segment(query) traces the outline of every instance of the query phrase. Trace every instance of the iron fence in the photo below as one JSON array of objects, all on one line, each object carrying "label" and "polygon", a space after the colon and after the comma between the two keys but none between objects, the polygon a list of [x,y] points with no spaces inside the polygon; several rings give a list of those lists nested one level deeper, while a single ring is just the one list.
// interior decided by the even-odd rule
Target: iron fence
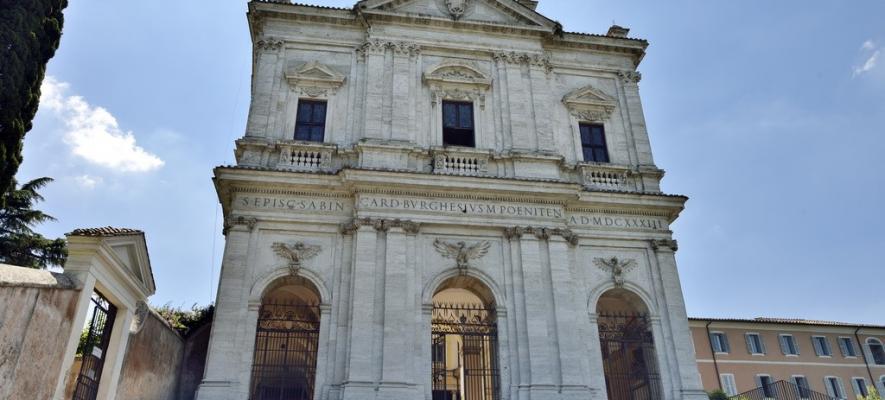
[{"label": "iron fence", "polygon": [[264,304],[260,308],[256,336],[250,395],[251,400],[313,400],[320,322],[319,318],[320,312],[318,305],[284,304]]},{"label": "iron fence", "polygon": [[806,387],[797,385],[791,382],[781,380],[768,385],[764,385],[760,387],[744,393],[731,397],[732,400],[834,400],[834,398],[826,394],[816,392]]},{"label": "iron fence", "polygon": [[620,313],[601,313],[598,322],[606,386],[609,400],[657,400],[663,398],[660,374],[658,368],[653,337],[648,318],[646,314]]}]

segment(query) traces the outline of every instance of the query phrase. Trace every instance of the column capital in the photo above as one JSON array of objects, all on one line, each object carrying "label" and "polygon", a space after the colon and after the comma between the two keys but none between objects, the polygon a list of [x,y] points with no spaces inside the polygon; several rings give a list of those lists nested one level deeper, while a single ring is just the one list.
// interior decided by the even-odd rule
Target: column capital
[{"label": "column capital", "polygon": [[250,232],[254,230],[258,223],[257,219],[253,217],[237,216],[231,216],[225,219],[222,232],[225,237],[228,233],[233,230],[247,231]]},{"label": "column capital", "polygon": [[678,251],[678,241],[671,239],[656,239],[650,241],[651,247],[657,252],[665,252],[667,251],[674,252]]},{"label": "column capital", "polygon": [[345,235],[352,234],[363,227],[370,227],[379,232],[386,232],[392,228],[400,229],[408,234],[417,234],[420,230],[420,224],[412,221],[407,220],[393,219],[394,220],[371,218],[356,218],[349,222],[341,225],[340,232]]}]

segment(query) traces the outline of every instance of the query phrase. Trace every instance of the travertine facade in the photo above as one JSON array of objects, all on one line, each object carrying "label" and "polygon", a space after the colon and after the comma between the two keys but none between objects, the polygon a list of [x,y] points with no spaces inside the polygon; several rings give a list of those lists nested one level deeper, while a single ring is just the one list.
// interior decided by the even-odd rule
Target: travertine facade
[{"label": "travertine facade", "polygon": [[[365,0],[349,10],[269,2],[250,2],[249,19],[254,45],[252,100],[245,136],[236,143],[237,166],[217,167],[214,177],[225,215],[227,240],[206,371],[198,399],[249,399],[259,309],[269,290],[287,279],[304,282],[317,293],[320,315],[314,399],[427,399],[437,396],[431,386],[431,315],[435,295],[443,288],[481,286],[497,312],[497,398],[519,400],[618,398],[607,393],[597,322],[600,297],[613,293],[640,299],[637,308],[649,314],[663,399],[705,399],[696,366],[669,227],[681,211],[686,198],[661,193],[659,183],[664,173],[654,165],[639,96],[637,67],[648,43],[626,37],[627,30],[614,26],[606,36],[563,32],[562,26],[534,11],[537,2],[506,0]],[[473,110],[475,147],[443,146],[443,103],[448,101],[468,102]],[[322,142],[294,141],[299,102],[324,101],[327,108]],[[584,162],[580,124],[603,125],[610,163]]]}]

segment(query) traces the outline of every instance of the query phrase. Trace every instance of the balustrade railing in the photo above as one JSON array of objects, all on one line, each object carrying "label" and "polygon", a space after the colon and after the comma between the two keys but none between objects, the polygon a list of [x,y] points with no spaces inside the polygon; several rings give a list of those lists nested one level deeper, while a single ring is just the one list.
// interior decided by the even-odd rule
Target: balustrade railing
[{"label": "balustrade railing", "polygon": [[280,169],[304,171],[325,171],[331,169],[332,165],[332,158],[334,151],[333,147],[321,145],[302,143],[287,143],[278,145],[280,152],[280,158],[277,167]]},{"label": "balustrade railing", "polygon": [[584,186],[592,189],[613,190],[628,191],[636,189],[632,171],[628,168],[615,166],[581,165]]},{"label": "balustrade railing", "polygon": [[478,176],[488,174],[489,153],[483,152],[478,152],[466,150],[440,149],[433,151],[433,157],[434,173],[443,174]]}]

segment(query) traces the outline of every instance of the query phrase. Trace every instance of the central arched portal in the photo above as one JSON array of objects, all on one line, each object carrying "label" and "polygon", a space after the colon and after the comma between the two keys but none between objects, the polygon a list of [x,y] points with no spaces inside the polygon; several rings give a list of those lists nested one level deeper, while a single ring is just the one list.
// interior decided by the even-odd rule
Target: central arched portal
[{"label": "central arched portal", "polygon": [[432,366],[432,400],[500,400],[500,376],[499,371],[497,317],[494,298],[490,290],[475,279],[467,277],[456,277],[444,282],[433,297],[431,326],[432,340],[431,344]]},{"label": "central arched portal", "polygon": [[320,298],[314,286],[302,278],[288,277],[279,281],[269,289],[263,297],[257,325],[252,370],[250,394],[250,400],[313,400],[315,383],[320,324]]},{"label": "central arched portal", "polygon": [[608,400],[655,400],[663,398],[653,335],[646,305],[636,294],[623,289],[614,289],[604,294],[600,299],[597,306],[598,324]]}]

